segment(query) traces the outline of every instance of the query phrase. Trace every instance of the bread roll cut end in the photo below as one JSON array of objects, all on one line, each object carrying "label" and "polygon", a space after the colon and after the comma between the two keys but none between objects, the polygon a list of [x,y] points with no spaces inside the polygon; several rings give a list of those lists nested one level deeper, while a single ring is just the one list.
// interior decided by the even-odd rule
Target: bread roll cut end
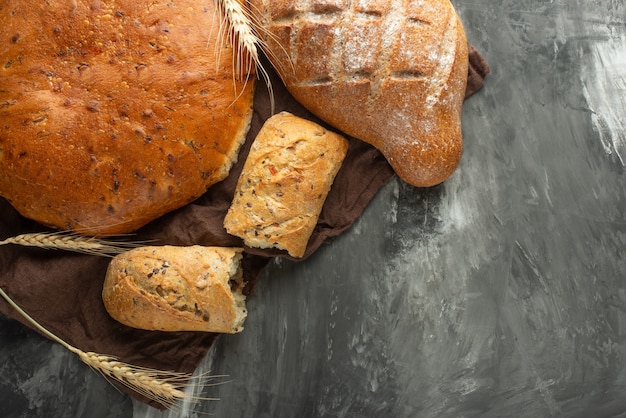
[{"label": "bread roll cut end", "polygon": [[241,266],[242,248],[203,247],[196,245],[187,247],[165,246],[150,246],[137,248],[117,256],[110,262],[103,288],[102,297],[106,309],[112,318],[127,326],[140,329],[163,331],[196,331],[222,333],[237,333],[242,331],[247,314],[245,303],[243,272]]}]

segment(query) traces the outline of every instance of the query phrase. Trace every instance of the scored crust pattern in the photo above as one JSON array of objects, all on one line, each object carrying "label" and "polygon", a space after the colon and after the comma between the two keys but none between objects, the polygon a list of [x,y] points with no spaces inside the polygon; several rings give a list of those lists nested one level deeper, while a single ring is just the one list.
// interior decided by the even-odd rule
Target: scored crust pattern
[{"label": "scored crust pattern", "polygon": [[435,185],[446,179],[457,167],[462,151],[461,110],[467,78],[467,43],[461,22],[449,0],[250,0],[260,26],[266,53],[292,95],[309,111],[330,125],[348,135],[369,143],[382,152],[399,176],[410,184],[421,187]]},{"label": "scored crust pattern", "polygon": [[[368,99],[368,114],[372,112],[377,98],[383,93],[385,80],[427,83],[437,83],[440,79],[436,73],[444,73],[454,59],[454,50],[440,51],[435,48],[424,50],[412,40],[430,38],[453,30],[454,19],[449,10],[445,14],[434,15],[431,7],[419,0],[399,1],[375,0],[324,0],[302,1],[295,0],[279,1],[268,1],[270,22],[268,28],[280,45],[269,48],[278,62],[278,68],[281,76],[301,88],[330,88],[332,97],[336,97],[343,84],[352,84],[360,94],[356,95]],[[316,54],[315,60],[309,59]]]}]

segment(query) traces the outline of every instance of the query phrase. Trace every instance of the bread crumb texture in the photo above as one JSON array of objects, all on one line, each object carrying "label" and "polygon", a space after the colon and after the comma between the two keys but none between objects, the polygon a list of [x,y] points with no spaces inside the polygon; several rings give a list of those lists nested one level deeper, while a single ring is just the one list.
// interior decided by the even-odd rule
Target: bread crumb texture
[{"label": "bread crumb texture", "polygon": [[92,234],[112,234],[132,231],[152,220],[197,198],[210,186],[226,177],[248,130],[252,112],[254,77],[241,81],[233,79],[232,50],[225,37],[218,38],[220,19],[213,2],[144,0],[50,2],[7,0],[0,7],[0,175],[0,192],[19,212],[48,226]]},{"label": "bread crumb texture", "polygon": [[348,141],[340,135],[329,131],[317,124],[286,112],[281,112],[267,120],[253,143],[237,185],[232,203],[225,218],[224,225],[228,233],[242,238],[246,246],[260,248],[276,248],[287,251],[291,256],[302,257],[306,249],[307,243],[314,229],[327,196],[348,149]]}]

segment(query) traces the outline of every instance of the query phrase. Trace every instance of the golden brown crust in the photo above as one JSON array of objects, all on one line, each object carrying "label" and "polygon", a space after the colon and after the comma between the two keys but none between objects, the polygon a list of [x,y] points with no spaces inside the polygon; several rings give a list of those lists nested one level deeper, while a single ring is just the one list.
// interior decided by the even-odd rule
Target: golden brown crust
[{"label": "golden brown crust", "polygon": [[341,136],[325,129],[317,124],[286,112],[281,112],[267,120],[253,143],[237,185],[232,203],[225,218],[224,225],[228,233],[242,238],[247,246],[261,248],[275,248],[286,250],[292,257],[303,257],[308,241],[315,227],[324,202],[347,151],[348,141]]},{"label": "golden brown crust", "polygon": [[102,295],[105,306],[110,315],[122,324],[139,329],[166,331],[198,331],[222,333],[235,333],[241,331],[246,317],[245,298],[241,293],[243,287],[241,266],[242,248],[203,247],[199,246],[183,247],[163,246],[138,248],[117,256],[111,262],[107,272]]},{"label": "golden brown crust", "polygon": [[30,2],[10,0],[0,7],[0,159],[0,194],[25,216],[54,227],[92,234],[113,234],[131,231],[158,217],[195,199],[227,175],[247,132],[252,114],[253,80],[233,82],[232,49],[225,39],[217,39],[219,19],[213,2],[122,0],[112,3],[87,1],[67,2]]},{"label": "golden brown crust", "polygon": [[310,111],[339,130],[373,145],[381,151],[401,178],[414,186],[432,186],[445,180],[456,169],[462,154],[461,110],[467,81],[468,61],[467,43],[462,25],[449,0],[401,1],[365,0],[351,3],[344,0],[314,0],[302,3],[290,1],[250,0],[259,22],[271,35],[266,38],[268,54],[293,96]]}]

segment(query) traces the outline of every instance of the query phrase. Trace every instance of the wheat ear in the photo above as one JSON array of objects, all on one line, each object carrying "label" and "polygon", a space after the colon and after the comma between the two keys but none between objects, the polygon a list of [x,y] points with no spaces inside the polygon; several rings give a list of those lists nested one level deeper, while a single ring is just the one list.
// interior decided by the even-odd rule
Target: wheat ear
[{"label": "wheat ear", "polygon": [[65,232],[51,232],[49,233],[33,233],[23,234],[8,238],[0,242],[0,245],[12,244],[26,246],[37,247],[47,249],[57,249],[70,251],[93,255],[107,256],[111,257],[135,247],[141,245],[141,243],[135,242],[114,242],[92,237],[87,237]]},{"label": "wheat ear", "polygon": [[112,356],[99,354],[94,352],[85,352],[69,344],[42,326],[20,307],[0,287],[0,295],[21,315],[38,330],[43,334],[75,354],[85,363],[93,369],[110,379],[118,382],[141,394],[147,398],[157,402],[167,408],[173,408],[179,400],[191,399],[200,400],[217,400],[214,398],[207,398],[189,395],[183,390],[188,387],[203,386],[210,376],[203,375],[197,376],[188,373],[168,372],[131,365],[120,361]]},{"label": "wheat ear", "polygon": [[[247,9],[243,7],[238,0],[216,0],[217,10],[226,18],[221,22],[226,24],[226,32],[229,38],[230,44],[234,47],[235,51],[233,59],[233,72],[236,78],[240,81],[246,79],[251,72],[253,67],[255,68],[258,76],[263,79],[267,86],[269,92],[271,109],[272,115],[274,112],[274,98],[273,89],[269,75],[263,66],[260,60],[259,48],[261,41],[255,30],[258,26],[254,24],[252,19]],[[219,33],[224,33],[221,28]]]},{"label": "wheat ear", "polygon": [[[294,64],[290,55],[286,48],[282,45],[278,36],[266,28],[264,24],[263,11],[249,2],[246,2],[249,9],[248,14],[257,39],[257,44],[259,49],[268,59],[272,64],[279,76],[283,79],[287,71],[295,72]],[[279,64],[279,54],[283,54],[286,59],[289,69],[283,65]],[[267,45],[271,42],[273,47]],[[268,40],[263,40],[265,38]]]}]

